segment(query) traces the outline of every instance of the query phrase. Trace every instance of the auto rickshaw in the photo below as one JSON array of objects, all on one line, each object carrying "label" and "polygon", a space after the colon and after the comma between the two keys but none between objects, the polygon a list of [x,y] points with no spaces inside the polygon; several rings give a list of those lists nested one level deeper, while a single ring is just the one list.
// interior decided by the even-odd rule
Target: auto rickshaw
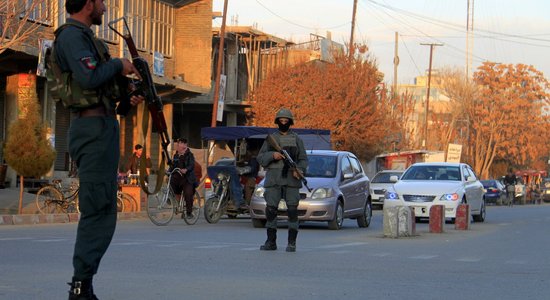
[{"label": "auto rickshaw", "polygon": [[[247,180],[252,172],[256,175],[252,184],[258,183],[263,177],[263,171],[254,172],[251,161],[259,151],[267,135],[276,132],[276,128],[248,126],[236,126],[234,127],[207,127],[201,129],[201,139],[209,146],[203,148],[207,148],[207,171],[208,177],[205,181],[205,196],[204,213],[206,220],[210,223],[216,223],[224,214],[233,219],[242,214],[248,215],[248,204],[251,199],[246,199],[245,195],[252,196],[242,189],[247,186]],[[304,142],[306,149],[331,149],[330,138],[330,131],[321,129],[309,129],[293,128],[292,130],[298,134]],[[225,154],[216,154],[217,151]]]}]

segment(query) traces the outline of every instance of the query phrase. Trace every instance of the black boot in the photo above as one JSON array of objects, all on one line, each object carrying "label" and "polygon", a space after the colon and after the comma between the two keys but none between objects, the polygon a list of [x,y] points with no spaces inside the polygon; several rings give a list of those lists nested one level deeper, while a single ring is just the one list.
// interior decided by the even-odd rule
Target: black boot
[{"label": "black boot", "polygon": [[260,250],[267,250],[265,251],[275,250],[277,249],[276,240],[276,232],[277,230],[272,228],[268,228],[267,231],[267,239],[265,243],[260,248]]},{"label": "black boot", "polygon": [[73,278],[71,283],[67,283],[70,285],[69,296],[68,300],[98,300],[98,298],[94,295],[93,290],[92,283],[92,279],[88,279],[80,281],[76,280]]},{"label": "black boot", "polygon": [[296,229],[289,229],[288,236],[288,244],[286,248],[286,252],[295,252],[296,250],[296,240],[298,232]]}]

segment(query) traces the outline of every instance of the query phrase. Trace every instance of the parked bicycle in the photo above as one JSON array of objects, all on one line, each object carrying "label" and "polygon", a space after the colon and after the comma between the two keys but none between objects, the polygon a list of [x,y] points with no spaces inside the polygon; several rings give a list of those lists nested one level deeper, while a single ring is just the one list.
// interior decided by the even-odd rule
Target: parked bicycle
[{"label": "parked bicycle", "polygon": [[170,172],[166,184],[163,185],[158,193],[154,195],[150,195],[147,200],[147,214],[153,224],[160,226],[167,225],[173,218],[175,214],[181,214],[182,219],[184,220],[186,224],[191,225],[195,224],[199,218],[201,206],[201,198],[199,193],[195,191],[193,202],[192,216],[190,218],[186,213],[186,205],[184,200],[183,193],[178,199],[170,186],[172,175],[176,172],[180,172],[180,168],[176,168]]},{"label": "parked bicycle", "polygon": [[[36,199],[36,204],[38,209],[41,214],[80,213],[79,207],[78,200],[79,185],[77,182],[73,182],[67,187],[62,186],[62,180],[58,179],[54,179],[51,184],[43,187],[37,192]],[[136,205],[133,207],[137,207],[137,201],[131,196],[118,190],[117,197],[117,211],[120,212],[124,211],[125,203],[129,203],[129,205]]]},{"label": "parked bicycle", "polygon": [[75,182],[72,183],[66,188],[62,186],[62,180],[58,179],[53,180],[51,185],[47,185],[43,187],[37,192],[36,199],[36,204],[38,209],[41,214],[77,213],[79,213],[78,197],[79,185]]}]

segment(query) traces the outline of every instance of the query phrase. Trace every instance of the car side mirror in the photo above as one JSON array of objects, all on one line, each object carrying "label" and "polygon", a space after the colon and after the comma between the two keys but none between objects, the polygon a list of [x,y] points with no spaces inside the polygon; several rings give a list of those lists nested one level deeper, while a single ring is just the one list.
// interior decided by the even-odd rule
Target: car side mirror
[{"label": "car side mirror", "polygon": [[343,176],[344,179],[349,179],[353,178],[353,173],[344,173]]},{"label": "car side mirror", "polygon": [[393,183],[397,182],[399,178],[397,177],[399,176],[393,175],[391,177],[390,175],[389,181]]},{"label": "car side mirror", "polygon": [[476,181],[475,177],[471,176],[468,176],[466,181],[469,182],[475,182]]}]

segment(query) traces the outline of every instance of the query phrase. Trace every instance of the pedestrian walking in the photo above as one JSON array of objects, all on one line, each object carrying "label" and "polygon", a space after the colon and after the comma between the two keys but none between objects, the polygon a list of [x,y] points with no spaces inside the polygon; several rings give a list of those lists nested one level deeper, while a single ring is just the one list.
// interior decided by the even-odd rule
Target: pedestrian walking
[{"label": "pedestrian walking", "polygon": [[277,226],[277,213],[280,200],[286,202],[288,218],[288,244],[286,250],[288,252],[295,252],[299,224],[298,221],[298,208],[300,197],[299,190],[302,185],[298,172],[305,173],[308,162],[304,144],[301,138],[289,128],[294,124],[294,118],[290,110],[282,108],[277,112],[275,119],[275,123],[278,127],[278,131],[271,135],[279,146],[283,149],[287,151],[289,155],[296,164],[297,169],[292,169],[288,160],[272,145],[266,139],[261,148],[257,158],[259,164],[267,170],[264,185],[265,191],[264,195],[266,200],[266,213],[267,239],[264,244],[259,248],[262,250],[276,250]]},{"label": "pedestrian walking", "polygon": [[515,186],[517,183],[517,179],[514,173],[513,172],[512,168],[508,168],[508,173],[504,176],[503,181],[504,184],[506,188],[507,194],[508,207],[509,206],[513,206],[514,201],[515,197]]}]

